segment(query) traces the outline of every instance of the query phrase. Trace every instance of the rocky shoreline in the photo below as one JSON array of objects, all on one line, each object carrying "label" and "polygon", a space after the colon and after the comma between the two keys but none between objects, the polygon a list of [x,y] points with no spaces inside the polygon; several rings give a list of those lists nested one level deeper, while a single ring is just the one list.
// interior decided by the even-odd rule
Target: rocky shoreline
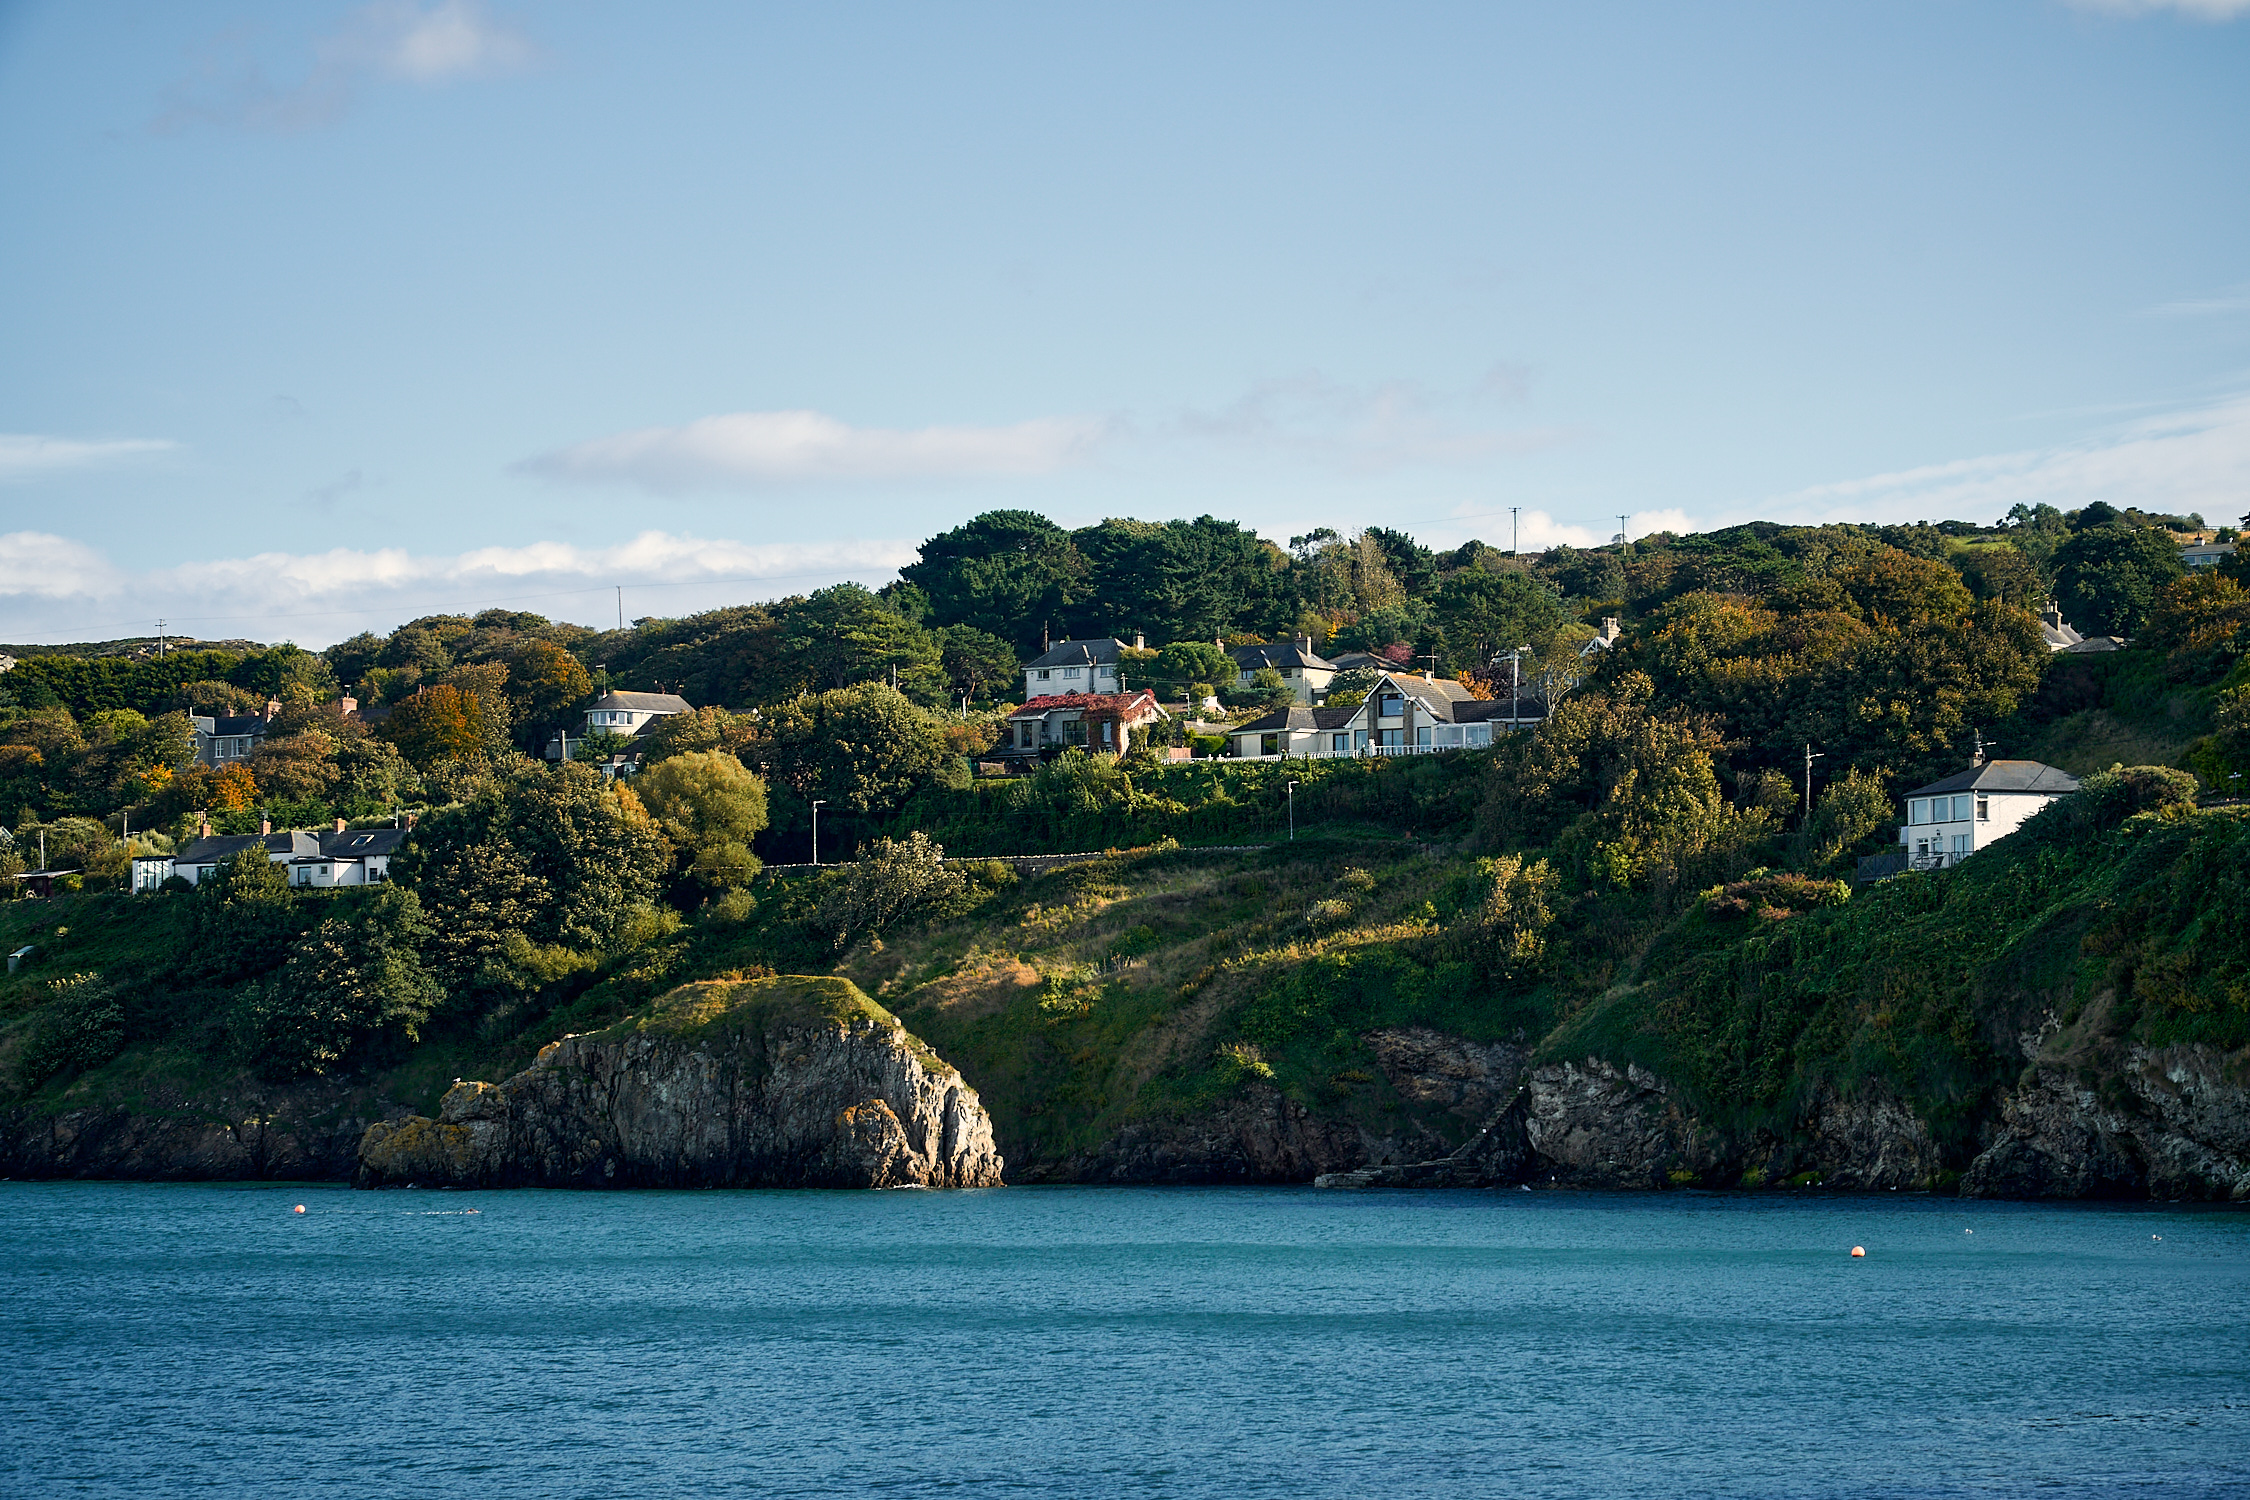
[{"label": "rocky shoreline", "polygon": [[[977,1092],[879,1007],[839,980],[688,985],[640,1021],[551,1044],[531,1067],[502,1083],[459,1083],[434,1118],[415,1115],[362,1089],[316,1084],[248,1093],[211,1105],[165,1099],[0,1118],[0,1177],[168,1180],[334,1180],[373,1186],[999,1186],[1004,1162]],[[1533,1062],[1521,1043],[1474,1043],[1418,1027],[1365,1038],[1397,1093],[1459,1122],[1447,1133],[1421,1125],[1378,1134],[1258,1083],[1198,1117],[1131,1121],[1095,1148],[1061,1158],[1023,1157],[1006,1178],[1016,1183],[1313,1184],[1335,1188],[1751,1189],[1789,1184],[1839,1191],[1953,1192],[1979,1198],[2250,1201],[2250,1057],[2197,1046],[2134,1047],[2100,1070],[2042,1050],[2051,1032],[2024,1039],[2032,1061],[1954,1172],[1925,1120],[1882,1090],[1815,1096],[1792,1129],[1737,1136],[1702,1119],[1662,1077],[1597,1057]]]}]

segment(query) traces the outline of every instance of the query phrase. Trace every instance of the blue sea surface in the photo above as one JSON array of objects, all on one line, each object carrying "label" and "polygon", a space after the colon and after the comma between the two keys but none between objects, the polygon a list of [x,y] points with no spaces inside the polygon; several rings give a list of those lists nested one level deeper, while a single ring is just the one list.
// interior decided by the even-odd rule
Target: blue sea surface
[{"label": "blue sea surface", "polygon": [[1772,1196],[1065,1188],[960,1192],[355,1192],[322,1186],[0,1183],[0,1491],[8,1495],[336,1495],[1669,1496],[2205,1495],[2250,1493],[2250,1214],[2235,1211]]}]

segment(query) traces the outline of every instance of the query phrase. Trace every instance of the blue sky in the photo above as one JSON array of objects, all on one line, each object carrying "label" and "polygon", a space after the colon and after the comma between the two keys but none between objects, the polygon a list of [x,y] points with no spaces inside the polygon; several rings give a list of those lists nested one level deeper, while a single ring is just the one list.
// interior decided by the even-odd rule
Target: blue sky
[{"label": "blue sky", "polygon": [[426,611],[505,604],[584,621],[677,612],[854,578],[880,584],[921,538],[992,506],[1034,508],[1065,524],[1217,513],[1271,535],[1385,523],[1435,544],[1508,539],[1508,506],[1524,508],[1524,545],[1747,520],[1994,518],[2018,501],[2131,503],[2234,519],[2250,502],[2250,0],[1794,4],[902,6],[81,3],[0,5],[0,639],[36,643],[173,629],[317,644]]}]

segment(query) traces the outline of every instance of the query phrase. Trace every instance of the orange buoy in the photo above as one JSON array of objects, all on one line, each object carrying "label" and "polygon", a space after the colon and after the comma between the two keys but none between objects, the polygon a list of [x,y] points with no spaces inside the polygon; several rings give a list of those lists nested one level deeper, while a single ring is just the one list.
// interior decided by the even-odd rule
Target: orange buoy
[{"label": "orange buoy", "polygon": [[1851,1258],[1865,1258],[1866,1254],[1864,1247],[1858,1246],[1854,1246],[1850,1252]]},{"label": "orange buoy", "polygon": [[305,1205],[301,1204],[295,1206],[294,1211],[297,1214],[303,1214],[307,1211]]}]

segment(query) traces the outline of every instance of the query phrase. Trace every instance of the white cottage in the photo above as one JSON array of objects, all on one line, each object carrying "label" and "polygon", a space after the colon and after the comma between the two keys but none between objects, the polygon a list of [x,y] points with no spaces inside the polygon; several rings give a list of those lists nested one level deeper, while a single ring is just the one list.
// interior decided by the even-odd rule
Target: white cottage
[{"label": "white cottage", "polygon": [[1936,869],[1952,865],[2017,830],[2029,818],[2054,801],[2079,790],[2077,779],[2051,766],[2028,760],[1984,760],[1980,753],[1967,770],[1905,794],[1899,843],[1911,869]]},{"label": "white cottage", "polygon": [[1533,726],[1545,719],[1546,705],[1535,700],[1480,700],[1460,683],[1423,674],[1391,672],[1381,676],[1360,705],[1340,708],[1289,705],[1229,731],[1234,755],[1238,759],[1392,756],[1489,747],[1496,734]]}]

